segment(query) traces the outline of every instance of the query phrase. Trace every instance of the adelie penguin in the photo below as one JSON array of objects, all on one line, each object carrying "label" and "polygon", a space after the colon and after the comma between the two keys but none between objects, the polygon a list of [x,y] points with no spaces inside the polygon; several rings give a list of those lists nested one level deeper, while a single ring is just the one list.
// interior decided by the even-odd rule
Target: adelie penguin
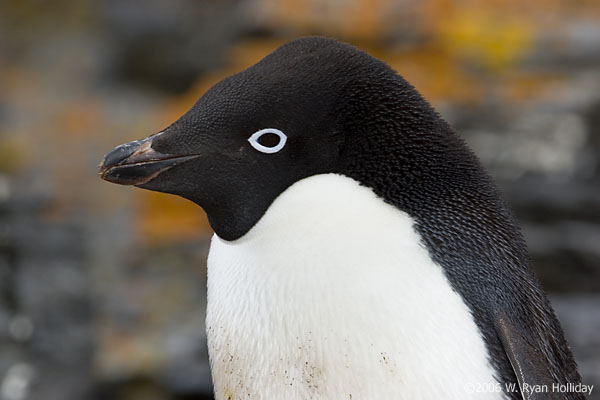
[{"label": "adelie penguin", "polygon": [[214,232],[208,262],[207,338],[216,399],[581,399],[581,393],[556,390],[556,384],[577,384],[581,380],[557,319],[529,265],[526,246],[511,214],[473,153],[412,86],[386,64],[353,47],[334,40],[316,37],[293,40],[251,67],[214,85],[187,113],[163,131],[145,139],[119,146],[105,157],[100,174],[107,181],[183,196],[205,209]]}]

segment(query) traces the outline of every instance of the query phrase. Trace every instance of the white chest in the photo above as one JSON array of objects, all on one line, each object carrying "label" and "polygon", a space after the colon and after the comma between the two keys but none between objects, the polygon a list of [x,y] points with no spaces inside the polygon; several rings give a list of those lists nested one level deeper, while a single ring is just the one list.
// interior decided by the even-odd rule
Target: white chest
[{"label": "white chest", "polygon": [[414,221],[407,215],[377,198],[372,191],[345,177],[330,174],[314,176],[298,182],[279,196],[256,226],[242,238],[233,242],[226,242],[214,236],[208,262],[208,299],[207,324],[209,349],[216,399],[435,399],[502,398],[500,394],[475,392],[470,385],[492,385],[496,383],[484,343],[468,309],[459,295],[452,290],[440,267],[432,262],[413,227]]}]

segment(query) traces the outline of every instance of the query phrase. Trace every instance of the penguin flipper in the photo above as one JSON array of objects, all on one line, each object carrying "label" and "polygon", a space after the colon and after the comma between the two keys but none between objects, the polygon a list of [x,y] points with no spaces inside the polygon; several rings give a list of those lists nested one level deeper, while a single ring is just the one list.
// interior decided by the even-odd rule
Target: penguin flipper
[{"label": "penguin flipper", "polygon": [[[502,344],[517,378],[522,397],[525,400],[562,399],[559,392],[552,390],[554,381],[550,372],[550,366],[547,359],[538,348],[531,344],[522,328],[517,326],[507,317],[499,312],[496,317],[496,329]],[[535,390],[544,388],[548,391]]]}]

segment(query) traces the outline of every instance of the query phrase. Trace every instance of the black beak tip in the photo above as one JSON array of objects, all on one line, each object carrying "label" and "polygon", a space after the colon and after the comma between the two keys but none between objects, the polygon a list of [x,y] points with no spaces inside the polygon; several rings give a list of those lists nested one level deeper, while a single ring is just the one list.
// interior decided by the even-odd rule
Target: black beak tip
[{"label": "black beak tip", "polygon": [[101,174],[107,170],[112,167],[120,164],[132,154],[131,148],[129,143],[117,147],[106,154],[100,166],[100,170]]},{"label": "black beak tip", "polygon": [[151,141],[155,135],[143,139],[123,144],[118,146],[106,154],[99,167],[99,174],[101,179],[114,183],[128,185],[136,184],[136,177],[129,172],[125,178],[123,172],[132,170],[129,165],[139,160],[135,159],[138,152],[144,147],[149,147]]},{"label": "black beak tip", "polygon": [[149,182],[164,171],[193,158],[198,156],[183,156],[159,153],[152,149],[151,145],[154,138],[162,132],[143,139],[121,145],[107,153],[99,167],[99,172],[100,178],[109,182],[124,185],[142,185]]},{"label": "black beak tip", "polygon": [[152,136],[139,140],[123,144],[118,146],[105,155],[104,159],[100,165],[101,172],[115,166],[123,164],[129,158],[137,152],[147,143],[146,147],[150,146],[152,139],[157,135],[152,135]]}]

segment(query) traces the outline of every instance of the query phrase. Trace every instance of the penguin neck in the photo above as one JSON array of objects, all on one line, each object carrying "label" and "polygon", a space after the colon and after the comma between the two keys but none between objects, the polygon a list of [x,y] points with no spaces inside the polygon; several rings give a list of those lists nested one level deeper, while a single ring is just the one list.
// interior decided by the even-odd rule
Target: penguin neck
[{"label": "penguin neck", "polygon": [[314,176],[295,183],[277,198],[259,222],[241,239],[229,242],[213,237],[208,263],[207,334],[216,399],[256,397],[296,399],[357,398],[468,398],[463,385],[469,382],[495,382],[484,343],[467,307],[450,286],[440,268],[432,262],[413,227],[413,221],[408,215],[381,200],[370,189],[347,177],[329,174]]}]

